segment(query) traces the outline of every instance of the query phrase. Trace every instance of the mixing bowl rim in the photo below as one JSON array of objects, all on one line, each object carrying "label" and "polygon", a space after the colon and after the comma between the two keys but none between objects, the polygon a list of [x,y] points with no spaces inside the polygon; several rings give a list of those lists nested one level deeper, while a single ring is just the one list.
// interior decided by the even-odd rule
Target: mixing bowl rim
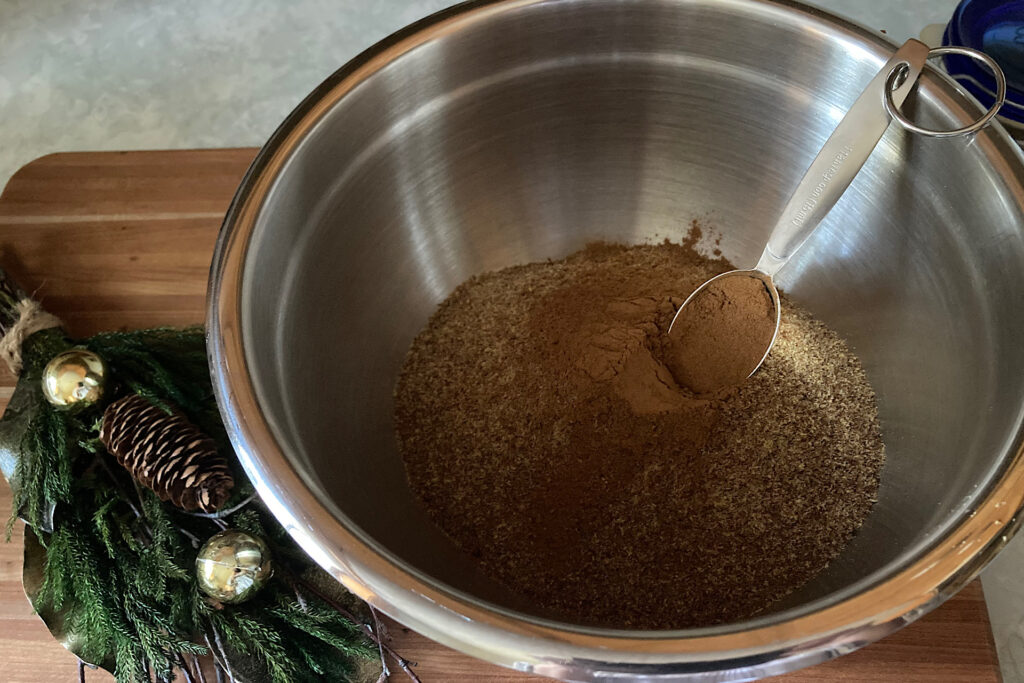
[{"label": "mixing bowl rim", "polygon": [[[357,85],[395,59],[427,41],[498,12],[546,2],[542,0],[474,0],[438,12],[395,33],[358,55],[318,86],[283,122],[262,148],[243,179],[226,214],[214,255],[208,298],[209,357],[218,403],[241,463],[269,508],[311,557],[357,595],[427,636],[498,663],[542,671],[545,661],[575,671],[573,662],[608,662],[627,671],[658,672],[660,663],[717,662],[721,668],[738,667],[769,675],[820,661],[876,640],[935,607],[972,579],[1006,542],[1019,525],[1015,515],[1024,505],[1024,459],[1019,432],[1013,440],[1013,453],[976,507],[919,557],[876,584],[818,610],[742,630],[709,633],[708,629],[673,632],[636,632],[581,628],[515,614],[425,579],[402,562],[377,552],[320,500],[291,464],[259,403],[246,360],[242,326],[243,279],[250,240],[265,199],[293,151],[326,112]],[[893,43],[861,27],[791,0],[726,0],[730,4],[761,7],[762,11],[797,12],[828,24],[882,54],[892,52]]]}]

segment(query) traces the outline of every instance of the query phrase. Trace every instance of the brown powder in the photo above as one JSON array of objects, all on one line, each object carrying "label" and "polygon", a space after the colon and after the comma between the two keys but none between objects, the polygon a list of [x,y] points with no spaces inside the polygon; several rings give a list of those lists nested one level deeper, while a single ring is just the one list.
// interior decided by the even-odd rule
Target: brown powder
[{"label": "brown powder", "polygon": [[661,350],[663,361],[676,381],[699,394],[713,393],[721,389],[740,384],[757,368],[768,348],[775,330],[775,308],[767,285],[759,278],[737,273],[714,281],[698,292],[690,302],[683,307],[668,334],[664,335]]},{"label": "brown powder", "polygon": [[432,518],[486,572],[535,604],[537,613],[578,623],[627,628],[682,628],[733,621],[756,614],[818,573],[846,544],[871,509],[884,456],[873,393],[856,358],[833,332],[785,299],[779,337],[763,368],[744,384],[705,400],[680,387],[659,359],[665,331],[683,297],[708,278],[732,267],[725,260],[701,258],[690,244],[629,247],[594,245],[561,261],[518,266],[472,278],[445,300],[412,346],[396,390],[395,424],[410,483]]}]

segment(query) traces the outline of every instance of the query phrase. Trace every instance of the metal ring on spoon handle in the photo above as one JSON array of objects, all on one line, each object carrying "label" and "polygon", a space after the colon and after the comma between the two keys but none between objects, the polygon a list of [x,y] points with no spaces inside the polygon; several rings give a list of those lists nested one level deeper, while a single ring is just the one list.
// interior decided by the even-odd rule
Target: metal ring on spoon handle
[{"label": "metal ring on spoon handle", "polygon": [[951,130],[939,130],[924,128],[910,121],[899,109],[899,103],[895,102],[889,89],[898,77],[897,70],[891,71],[886,81],[887,88],[883,91],[883,103],[888,114],[907,130],[922,135],[941,138],[972,134],[982,129],[995,117],[1005,101],[1007,85],[1005,74],[993,58],[983,52],[965,47],[949,46],[932,49],[928,53],[928,58],[949,54],[957,54],[969,57],[987,66],[992,72],[996,82],[996,91],[994,103],[980,118],[966,126]]}]

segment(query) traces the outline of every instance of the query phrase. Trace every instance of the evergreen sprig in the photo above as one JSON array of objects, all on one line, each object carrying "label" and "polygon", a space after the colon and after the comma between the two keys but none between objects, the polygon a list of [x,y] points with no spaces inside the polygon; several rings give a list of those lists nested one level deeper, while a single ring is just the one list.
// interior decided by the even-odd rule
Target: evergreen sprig
[{"label": "evergreen sprig", "polygon": [[[41,584],[33,604],[38,611],[59,613],[66,633],[73,635],[81,659],[111,669],[119,682],[170,681],[187,658],[210,653],[233,677],[275,681],[348,680],[358,663],[378,655],[366,624],[357,624],[316,593],[303,593],[289,578],[315,569],[253,494],[243,473],[235,465],[237,489],[225,509],[254,500],[222,518],[189,514],[160,501],[153,492],[139,487],[98,442],[99,407],[77,412],[58,410],[42,399],[39,387],[43,367],[55,354],[74,345],[57,329],[34,334],[22,348],[24,365],[15,398],[0,425],[0,439],[20,454],[12,482],[15,493],[14,511],[22,517],[47,554]],[[230,448],[212,397],[203,330],[196,328],[104,333],[78,343],[104,357],[116,382],[113,392],[136,392],[157,402],[175,405],[224,448]],[[271,544],[279,571],[255,598],[241,605],[219,605],[206,600],[198,589],[194,568],[197,549],[209,536],[229,526],[261,535]]]}]

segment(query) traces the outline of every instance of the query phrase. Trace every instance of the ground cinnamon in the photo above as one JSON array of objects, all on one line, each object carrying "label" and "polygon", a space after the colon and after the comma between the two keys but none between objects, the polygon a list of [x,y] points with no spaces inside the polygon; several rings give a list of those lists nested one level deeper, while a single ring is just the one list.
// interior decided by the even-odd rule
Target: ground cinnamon
[{"label": "ground cinnamon", "polygon": [[535,604],[535,613],[576,623],[629,628],[678,628],[716,624],[753,616],[815,575],[837,555],[869,513],[876,492],[883,453],[873,393],[857,360],[835,333],[786,300],[777,343],[762,369],[741,386],[704,398],[679,385],[661,360],[660,344],[682,298],[711,276],[732,268],[725,260],[699,257],[690,243],[631,247],[596,244],[561,261],[519,266],[471,278],[443,302],[411,348],[396,389],[394,421],[410,484],[435,523],[486,572]]},{"label": "ground cinnamon", "polygon": [[765,281],[741,272],[714,280],[698,291],[681,310],[664,339],[661,351],[664,362],[676,381],[699,394],[707,394],[741,383],[758,367],[775,333],[775,306]]}]

